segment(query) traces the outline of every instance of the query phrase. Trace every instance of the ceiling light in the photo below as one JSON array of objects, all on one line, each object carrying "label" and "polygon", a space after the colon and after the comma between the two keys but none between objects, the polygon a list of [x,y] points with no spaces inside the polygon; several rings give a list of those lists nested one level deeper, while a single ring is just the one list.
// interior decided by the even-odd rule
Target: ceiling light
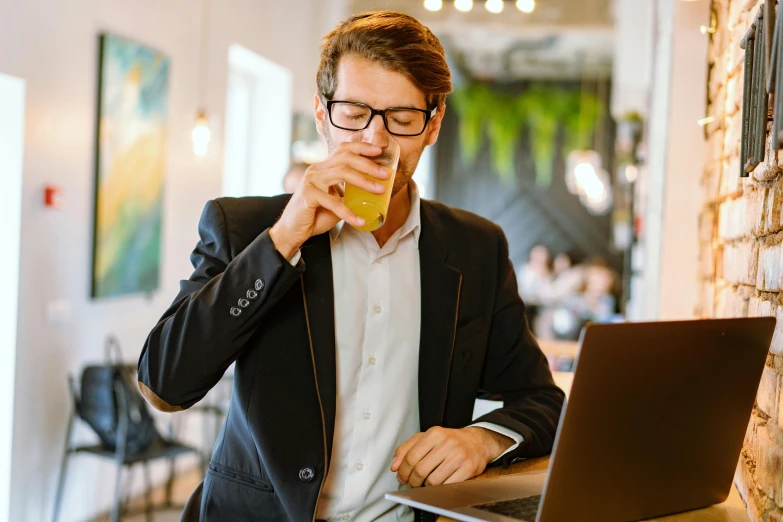
[{"label": "ceiling light", "polygon": [[455,9],[462,12],[469,12],[473,7],[473,0],[455,0],[454,5]]},{"label": "ceiling light", "polygon": [[532,13],[536,6],[535,0],[517,0],[516,7],[521,11],[525,13]]},{"label": "ceiling light", "polygon": [[196,122],[191,134],[193,149],[194,154],[199,157],[203,157],[207,154],[211,137],[211,133],[208,120],[205,112],[203,109],[198,111]]},{"label": "ceiling light", "polygon": [[439,11],[442,9],[443,5],[443,1],[441,0],[424,0],[424,6],[427,10],[432,11]]},{"label": "ceiling light", "polygon": [[504,0],[486,0],[485,7],[490,13],[498,14],[502,12],[504,7]]}]

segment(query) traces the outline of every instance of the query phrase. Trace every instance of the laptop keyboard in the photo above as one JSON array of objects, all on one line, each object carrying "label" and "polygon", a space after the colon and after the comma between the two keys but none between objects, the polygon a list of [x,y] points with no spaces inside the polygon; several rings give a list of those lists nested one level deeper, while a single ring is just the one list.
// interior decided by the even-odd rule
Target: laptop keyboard
[{"label": "laptop keyboard", "polygon": [[533,522],[535,521],[541,496],[534,496],[491,503],[471,506],[474,508],[483,510],[521,520]]}]

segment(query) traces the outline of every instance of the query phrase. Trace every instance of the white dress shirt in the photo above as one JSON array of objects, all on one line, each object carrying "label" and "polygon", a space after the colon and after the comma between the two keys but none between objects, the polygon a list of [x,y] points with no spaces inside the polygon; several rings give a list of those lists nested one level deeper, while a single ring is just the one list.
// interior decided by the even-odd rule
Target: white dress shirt
[{"label": "white dress shirt", "polygon": [[[409,508],[384,500],[385,493],[402,488],[390,468],[395,449],[419,431],[418,365],[421,318],[421,297],[418,243],[421,227],[419,194],[415,184],[410,182],[411,211],[406,221],[381,248],[371,233],[357,231],[341,222],[330,232],[334,287],[337,384],[335,428],[330,466],[318,504],[316,518],[333,521],[414,521],[413,511]],[[504,434],[515,441],[509,452],[523,440],[519,434],[493,424],[481,423],[476,425]]]}]

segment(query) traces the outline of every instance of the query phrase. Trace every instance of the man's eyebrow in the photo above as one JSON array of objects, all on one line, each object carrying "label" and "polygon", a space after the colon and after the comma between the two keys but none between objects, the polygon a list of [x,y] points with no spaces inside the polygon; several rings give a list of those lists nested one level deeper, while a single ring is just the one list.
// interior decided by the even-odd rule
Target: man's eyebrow
[{"label": "man's eyebrow", "polygon": [[[409,103],[405,104],[396,104],[383,109],[394,108],[413,109],[424,110],[428,110],[425,108],[417,107],[417,103]],[[371,105],[367,103],[350,97],[346,97],[339,100],[334,101],[342,101],[355,103],[359,103],[364,105],[371,106]]]}]

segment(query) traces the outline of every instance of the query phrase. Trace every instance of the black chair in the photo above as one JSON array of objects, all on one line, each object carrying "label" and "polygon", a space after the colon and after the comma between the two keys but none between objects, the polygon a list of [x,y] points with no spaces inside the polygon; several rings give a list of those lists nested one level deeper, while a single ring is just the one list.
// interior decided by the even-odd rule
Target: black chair
[{"label": "black chair", "polygon": [[74,423],[81,418],[80,395],[75,384],[73,376],[69,376],[69,388],[73,401],[73,408],[69,420],[66,437],[65,448],[58,483],[53,518],[53,522],[57,522],[64,488],[68,459],[75,453],[85,453],[113,460],[117,468],[114,500],[110,518],[111,522],[119,522],[122,511],[122,471],[125,466],[132,472],[133,466],[139,464],[143,465],[146,490],[145,514],[148,521],[152,520],[153,506],[151,496],[151,482],[149,468],[149,462],[161,459],[169,459],[169,474],[165,489],[165,504],[161,507],[172,507],[172,490],[175,473],[174,465],[176,457],[192,453],[199,456],[202,476],[206,467],[203,454],[198,449],[175,441],[171,435],[168,439],[160,436],[147,448],[136,454],[125,454],[129,420],[131,413],[128,406],[127,387],[115,384],[115,395],[117,399],[117,413],[118,417],[116,449],[110,449],[101,444],[82,446],[70,446]]}]

